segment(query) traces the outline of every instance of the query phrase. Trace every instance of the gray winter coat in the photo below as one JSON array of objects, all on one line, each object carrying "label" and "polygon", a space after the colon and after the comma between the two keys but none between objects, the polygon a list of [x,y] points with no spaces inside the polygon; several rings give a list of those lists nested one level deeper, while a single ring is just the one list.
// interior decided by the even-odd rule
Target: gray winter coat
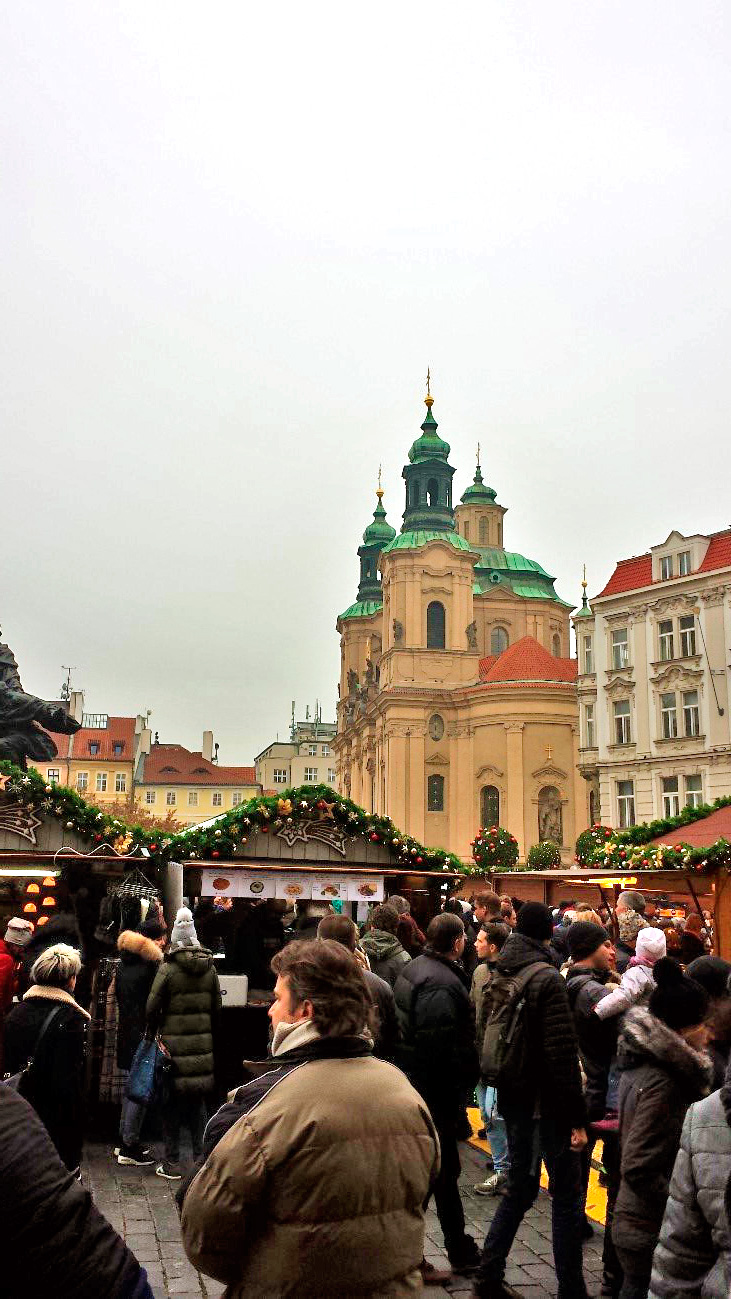
[{"label": "gray winter coat", "polygon": [[731,1236],[724,1206],[724,1196],[731,1169],[731,1133],[722,1104],[720,1090],[690,1106],[686,1115],[658,1244],[654,1255],[650,1299],[702,1299],[726,1299],[731,1290]]}]

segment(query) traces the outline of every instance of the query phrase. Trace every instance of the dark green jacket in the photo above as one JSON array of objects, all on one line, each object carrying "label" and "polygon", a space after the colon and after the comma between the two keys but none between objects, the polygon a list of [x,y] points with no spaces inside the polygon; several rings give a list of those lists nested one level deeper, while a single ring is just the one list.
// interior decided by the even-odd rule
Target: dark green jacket
[{"label": "dark green jacket", "polygon": [[149,995],[146,1009],[148,1024],[160,1034],[171,1055],[173,1063],[172,1077],[176,1091],[180,1093],[204,1093],[214,1088],[213,1032],[221,1010],[220,987],[211,952],[205,948],[176,945],[169,949],[156,976]]}]

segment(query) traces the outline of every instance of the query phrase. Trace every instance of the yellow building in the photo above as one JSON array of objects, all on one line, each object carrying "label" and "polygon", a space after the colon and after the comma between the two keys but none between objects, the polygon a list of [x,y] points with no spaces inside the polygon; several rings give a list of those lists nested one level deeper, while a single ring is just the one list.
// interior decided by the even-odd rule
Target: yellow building
[{"label": "yellow building", "polygon": [[[82,728],[72,735],[52,734],[58,750],[58,757],[48,762],[30,764],[50,782],[74,788],[83,798],[90,794],[99,804],[119,802],[129,797],[133,789],[137,769],[144,754],[150,748],[150,734],[145,716],[123,717],[82,712]],[[71,701],[71,712],[78,717],[77,700],[83,705],[82,696],[74,695]]]},{"label": "yellow building", "polygon": [[151,814],[163,818],[171,812],[183,826],[198,824],[241,804],[262,791],[253,766],[220,766],[214,756],[213,733],[207,730],[203,735],[202,751],[190,751],[182,745],[153,742],[141,765],[135,785],[135,801]]},{"label": "yellow building", "polygon": [[566,861],[572,858],[575,836],[588,825],[588,787],[578,773],[578,715],[575,662],[569,655],[569,606],[556,595],[553,579],[541,565],[503,547],[504,508],[483,480],[480,467],[455,509],[452,504],[452,476],[448,444],[439,437],[429,394],[426,417],[405,466],[406,506],[400,535],[387,523],[379,487],[377,508],[359,549],[361,579],[357,599],[336,621],[342,644],[337,733],[332,745],[338,756],[338,789],[371,811],[388,814],[400,828],[430,846],[442,846],[469,860],[472,840],[481,826],[501,823],[516,836],[522,856],[533,843],[552,838],[562,845]]}]

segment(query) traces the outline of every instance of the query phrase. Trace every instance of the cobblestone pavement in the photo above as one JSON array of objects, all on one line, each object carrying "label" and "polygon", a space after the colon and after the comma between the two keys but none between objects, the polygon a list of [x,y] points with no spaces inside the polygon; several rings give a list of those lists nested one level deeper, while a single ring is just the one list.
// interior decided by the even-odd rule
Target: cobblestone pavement
[{"label": "cobblestone pavement", "polygon": [[[91,1143],[87,1146],[83,1169],[83,1182],[90,1189],[99,1208],[125,1239],[147,1271],[155,1299],[166,1299],[170,1296],[208,1296],[217,1299],[224,1291],[220,1284],[198,1274],[188,1262],[181,1243],[177,1209],[173,1199],[174,1186],[155,1176],[154,1168],[138,1169],[118,1166],[107,1144]],[[533,1209],[526,1215],[509,1260],[505,1281],[517,1288],[526,1299],[555,1299],[557,1292],[552,1256],[550,1200],[542,1190]],[[492,1198],[474,1196],[472,1185],[486,1177],[485,1156],[471,1145],[461,1145],[463,1171],[461,1184],[468,1229],[481,1244],[497,1204]],[[590,1295],[600,1292],[602,1230],[597,1224],[594,1237],[584,1248],[585,1274]],[[446,1261],[436,1214],[431,1206],[427,1214],[425,1255],[436,1266],[445,1267]],[[455,1275],[447,1288],[429,1287],[423,1293],[435,1299],[469,1299],[472,1283]]]}]

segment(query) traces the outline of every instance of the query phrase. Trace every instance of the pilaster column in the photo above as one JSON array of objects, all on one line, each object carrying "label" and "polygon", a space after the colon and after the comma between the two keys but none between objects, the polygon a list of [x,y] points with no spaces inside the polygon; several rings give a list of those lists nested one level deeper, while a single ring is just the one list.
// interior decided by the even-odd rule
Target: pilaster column
[{"label": "pilaster column", "polygon": [[508,814],[505,827],[514,835],[518,842],[519,855],[522,859],[525,855],[524,774],[523,747],[523,739],[524,723],[517,723],[504,724],[507,735],[507,772]]},{"label": "pilaster column", "polygon": [[425,805],[426,795],[425,742],[425,727],[421,726],[410,727],[410,733],[407,743],[408,777],[409,797],[408,822],[405,831],[424,843],[425,839]]}]

